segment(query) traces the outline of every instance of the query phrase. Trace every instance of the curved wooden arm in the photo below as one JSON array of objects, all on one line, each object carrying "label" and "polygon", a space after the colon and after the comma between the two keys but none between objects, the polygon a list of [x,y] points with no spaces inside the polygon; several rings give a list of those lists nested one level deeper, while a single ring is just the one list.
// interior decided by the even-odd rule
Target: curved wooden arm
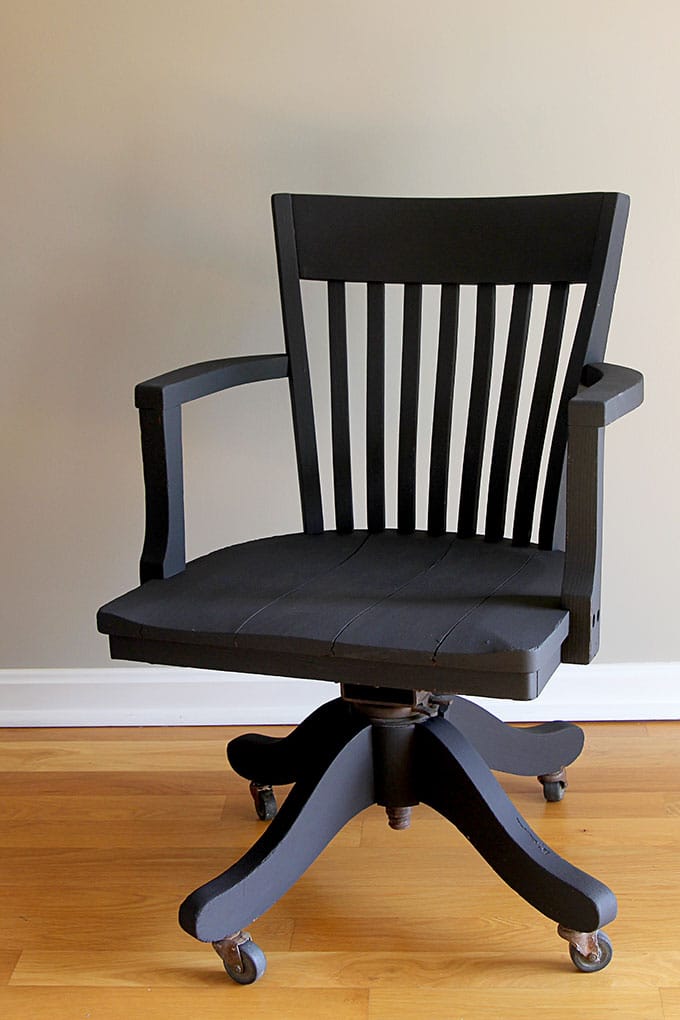
[{"label": "curved wooden arm", "polygon": [[196,364],[171,371],[138,384],[135,390],[135,407],[160,410],[171,406],[177,406],[210,394],[245,383],[286,377],[288,373],[288,357],[283,354],[271,355],[256,355],[215,360]]},{"label": "curved wooden arm", "polygon": [[606,426],[640,405],[644,396],[644,384],[643,375],[635,370],[621,366],[599,363],[587,365],[584,369],[579,390],[569,403],[568,417],[570,426],[583,427],[597,427]]},{"label": "curved wooden arm", "polygon": [[266,355],[223,359],[182,368],[151,379],[138,385],[135,392],[135,403],[139,407],[146,510],[145,538],[140,564],[140,583],[155,579],[166,578],[182,571],[186,565],[185,546],[181,414],[181,404],[244,383],[286,377],[288,373],[288,358],[284,355]]},{"label": "curved wooden arm", "polygon": [[639,406],[643,398],[643,376],[634,370],[606,364],[592,364],[583,369],[582,387],[569,404],[568,421],[565,567],[561,598],[562,604],[570,613],[569,635],[562,648],[562,661],[585,664],[593,659],[599,648],[602,540],[604,426]]}]

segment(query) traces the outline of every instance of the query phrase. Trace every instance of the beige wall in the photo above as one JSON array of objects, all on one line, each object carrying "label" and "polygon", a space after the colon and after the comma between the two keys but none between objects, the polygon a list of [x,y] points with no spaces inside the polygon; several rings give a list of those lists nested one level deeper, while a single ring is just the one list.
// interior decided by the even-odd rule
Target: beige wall
[{"label": "beige wall", "polygon": [[[4,0],[0,17],[2,312],[2,645],[0,667],[106,665],[106,643],[93,629],[95,607],[135,582],[143,513],[133,389],[135,381],[177,365],[216,356],[281,349],[268,196],[278,190],[447,195],[623,190],[632,194],[632,211],[609,356],[646,372],[648,398],[643,410],[614,426],[608,437],[605,588],[602,660],[680,660],[675,601],[677,552],[679,315],[680,7],[671,0],[474,0],[371,0],[260,2],[252,0]],[[299,524],[284,384],[272,383],[195,404],[187,410],[189,551]]]}]

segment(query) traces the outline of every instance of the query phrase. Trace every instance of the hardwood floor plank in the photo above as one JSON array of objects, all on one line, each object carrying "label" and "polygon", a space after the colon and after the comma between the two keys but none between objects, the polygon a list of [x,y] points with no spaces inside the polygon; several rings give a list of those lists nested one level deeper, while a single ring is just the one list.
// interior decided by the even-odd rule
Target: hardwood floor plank
[{"label": "hardwood floor plank", "polygon": [[0,986],[6,985],[13,974],[21,956],[21,949],[11,949],[7,940],[0,951]]},{"label": "hardwood floor plank", "polygon": [[[177,817],[178,803],[170,804],[166,815],[160,806],[155,805],[156,818],[130,816],[119,819],[103,818],[98,822],[84,818],[78,826],[68,819],[30,821],[9,819],[0,830],[0,847],[22,848],[50,844],[56,848],[101,848],[112,847],[181,848],[186,846],[189,832],[191,845],[196,848],[214,848],[222,850],[224,868],[228,861],[234,862],[263,833],[262,825],[255,820],[252,799],[246,800],[230,813],[230,819],[222,818],[222,809],[211,819],[191,815],[192,798],[186,798],[185,826],[181,824],[182,819]],[[357,846],[360,841],[360,828],[350,826],[337,835],[337,846]],[[104,815],[107,809],[103,804],[99,809]],[[113,811],[109,805],[109,817]]]},{"label": "hardwood floor plank", "polygon": [[0,795],[0,815],[5,823],[25,828],[47,824],[52,828],[56,824],[71,829],[109,823],[141,823],[174,822],[189,819],[203,823],[221,824],[226,798],[222,795],[192,795],[179,799],[157,794],[141,795],[110,795],[103,791],[99,795],[75,796],[59,794],[37,795],[30,798]]},{"label": "hardwood floor plank", "polygon": [[214,971],[200,978],[195,987],[166,989],[157,987],[108,989],[104,988],[0,988],[0,1014],[11,1020],[35,1020],[39,1017],[55,1020],[130,1020],[137,1017],[146,1020],[223,1020],[227,1017],[238,1016],[239,1020],[272,1020],[281,1016],[293,1017],[297,1020],[319,1020],[322,1016],[337,1020],[365,1020],[368,1016],[368,994],[365,990],[343,989],[276,989],[274,999],[264,982],[249,988],[243,988],[230,981],[225,974]]},{"label": "hardwood floor plank", "polygon": [[680,893],[677,880],[680,849],[680,723],[586,724],[587,751],[569,770],[570,789],[561,804],[545,804],[535,779],[503,776],[502,784],[528,822],[556,851],[613,886],[619,900],[619,917],[608,929],[616,950],[613,962],[603,974],[579,975],[553,925],[503,884],[455,828],[425,807],[416,808],[411,830],[390,831],[382,808],[369,809],[346,827],[292,889],[250,929],[268,956],[268,973],[254,988],[242,989],[228,981],[212,948],[194,941],[177,927],[177,908],[186,894],[236,861],[265,829],[255,818],[246,783],[227,768],[223,747],[231,736],[257,728],[13,731],[0,732],[0,903],[0,1014],[14,1020],[47,1016],[56,1020],[199,1017],[261,1017],[449,1020],[524,1020],[535,1012],[544,1020],[563,1020],[567,1016],[680,1020]]},{"label": "hardwood floor plank", "polygon": [[281,737],[289,733],[294,727],[281,725],[264,727],[246,726],[207,725],[203,726],[168,726],[98,727],[30,727],[0,728],[0,742],[32,743],[43,744],[47,742],[95,742],[99,745],[109,742],[118,743],[122,740],[128,741],[157,742],[165,745],[190,741],[211,742],[223,748],[227,741],[241,734],[262,730],[273,736]]},{"label": "hardwood floor plank", "polygon": [[661,988],[661,999],[662,1003],[664,1020],[680,1020],[680,987],[673,988]]},{"label": "hardwood floor plank", "polygon": [[[442,952],[423,944],[408,951],[280,952],[268,952],[268,986],[282,988],[342,988],[390,990],[398,980],[410,987],[519,989],[536,989],[549,980],[552,991],[569,993],[574,987],[574,972],[565,943],[553,935],[528,952],[516,951],[499,959],[498,951]],[[24,951],[11,979],[10,986],[53,987],[184,987],[214,981],[216,956],[207,946],[203,953],[142,951],[56,951],[47,955],[40,949]],[[680,982],[680,951],[659,953],[617,952],[616,966],[612,965],[596,979],[597,989],[610,988],[613,994],[628,990],[658,989],[659,983],[671,986]]]},{"label": "hardwood floor plank", "polygon": [[554,996],[547,990],[548,978],[543,986],[530,991],[526,989],[502,989],[502,995],[493,995],[490,989],[475,989],[461,988],[453,992],[449,989],[418,988],[418,996],[407,999],[399,995],[399,988],[371,990],[369,1003],[369,1020],[385,1020],[396,1017],[403,1020],[521,1020],[534,1016],[547,1020],[564,1020],[568,1017],[578,1016],[592,1020],[611,1020],[614,1016],[619,1020],[664,1020],[659,993],[655,990],[627,991],[619,996],[613,994],[609,988],[595,987],[595,982],[603,981],[603,975],[588,975],[596,981],[581,982],[565,995]]},{"label": "hardwood floor plank", "polygon": [[141,769],[151,772],[164,771],[171,765],[174,770],[201,770],[216,766],[223,761],[225,772],[229,768],[224,757],[223,743],[194,739],[174,740],[167,746],[159,739],[131,739],[101,741],[96,738],[80,741],[72,739],[36,740],[25,743],[0,739],[0,768],[15,771],[81,771],[90,773],[100,771],[133,771]]},{"label": "hardwood floor plank", "polygon": [[96,772],[39,771],[35,772],[27,771],[22,772],[1,770],[4,786],[3,795],[15,797],[30,797],[50,795],[79,796],[100,796],[104,792],[110,795],[164,795],[178,797],[194,795],[225,795],[230,778],[236,790],[237,777],[227,771],[225,766],[220,763],[211,770],[176,771],[169,768],[161,773],[132,770],[128,772],[110,772],[102,769]]}]

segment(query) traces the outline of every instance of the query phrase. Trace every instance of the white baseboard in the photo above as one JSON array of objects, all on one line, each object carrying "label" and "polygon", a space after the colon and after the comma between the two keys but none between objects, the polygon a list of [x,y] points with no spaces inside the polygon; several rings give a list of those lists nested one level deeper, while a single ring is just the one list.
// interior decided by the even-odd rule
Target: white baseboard
[{"label": "white baseboard", "polygon": [[[54,669],[0,670],[0,727],[34,727],[179,725],[244,725],[295,724],[325,701],[338,695],[336,684],[168,667],[116,667],[100,669]],[[617,664],[594,664],[589,667],[561,666],[539,698],[530,702],[477,699],[488,709],[505,721],[543,721],[562,718],[571,721],[680,719],[680,663],[625,663]]]}]

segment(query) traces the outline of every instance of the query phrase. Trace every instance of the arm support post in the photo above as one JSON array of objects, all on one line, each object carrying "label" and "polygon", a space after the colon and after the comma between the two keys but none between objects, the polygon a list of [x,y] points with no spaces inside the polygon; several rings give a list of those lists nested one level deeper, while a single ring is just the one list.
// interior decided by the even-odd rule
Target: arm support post
[{"label": "arm support post", "polygon": [[569,635],[562,649],[562,661],[586,664],[593,659],[599,647],[600,621],[604,455],[604,427],[641,404],[643,397],[643,379],[639,372],[622,367],[599,364],[586,366],[583,375],[583,385],[569,404],[569,421],[567,455],[566,523],[566,553],[561,602],[570,612]]},{"label": "arm support post", "polygon": [[185,568],[185,547],[181,407],[183,403],[244,383],[286,377],[288,373],[287,355],[264,355],[225,359],[198,364],[167,373],[139,384],[135,391],[135,403],[139,409],[146,503],[146,524],[144,545],[140,565],[140,582],[169,577]]}]

